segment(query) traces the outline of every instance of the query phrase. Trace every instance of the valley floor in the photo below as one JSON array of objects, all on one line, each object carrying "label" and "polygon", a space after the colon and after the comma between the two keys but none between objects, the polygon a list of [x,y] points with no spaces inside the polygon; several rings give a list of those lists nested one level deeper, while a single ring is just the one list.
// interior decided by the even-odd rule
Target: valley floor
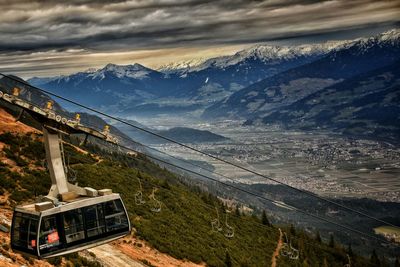
[{"label": "valley floor", "polygon": [[[349,197],[362,198],[366,197],[382,201],[400,202],[400,148],[385,142],[357,139],[351,139],[326,132],[317,132],[313,133],[294,131],[287,131],[274,128],[262,127],[242,127],[237,121],[224,124],[206,125],[196,125],[204,129],[228,137],[231,141],[216,143],[189,144],[197,149],[219,157],[263,174],[290,185],[322,195],[333,197]],[[216,173],[222,174],[242,183],[248,184],[261,183],[272,183],[267,180],[250,174],[213,159],[208,158],[173,144],[165,144],[163,145],[154,145],[153,147],[176,157],[192,160],[199,162],[205,161],[213,167]],[[224,180],[228,179],[219,177],[217,178]]]}]

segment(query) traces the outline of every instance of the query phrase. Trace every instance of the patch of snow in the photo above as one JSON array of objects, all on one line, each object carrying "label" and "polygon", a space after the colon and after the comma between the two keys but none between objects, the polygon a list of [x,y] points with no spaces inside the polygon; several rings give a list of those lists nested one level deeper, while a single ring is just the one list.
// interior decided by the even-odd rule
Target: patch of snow
[{"label": "patch of snow", "polygon": [[193,58],[193,59],[175,62],[170,63],[160,66],[157,70],[164,73],[176,73],[174,72],[183,73],[189,71],[190,71],[190,69],[198,66],[205,62],[208,58]]},{"label": "patch of snow", "polygon": [[246,106],[249,112],[253,113],[255,111],[261,106],[264,104],[265,100],[263,99],[256,99],[255,101],[251,102],[249,102]]},{"label": "patch of snow", "polygon": [[258,95],[258,92],[254,91],[252,91],[246,94],[246,96],[248,96],[253,97]]}]

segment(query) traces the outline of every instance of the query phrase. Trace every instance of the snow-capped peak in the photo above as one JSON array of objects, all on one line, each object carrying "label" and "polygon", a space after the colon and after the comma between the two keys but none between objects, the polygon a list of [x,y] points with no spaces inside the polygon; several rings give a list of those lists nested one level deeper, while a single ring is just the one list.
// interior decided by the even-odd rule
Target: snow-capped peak
[{"label": "snow-capped peak", "polygon": [[182,71],[186,71],[196,67],[204,63],[208,58],[193,58],[193,59],[175,62],[173,62],[166,64],[160,66],[157,70],[166,73],[177,72]]},{"label": "snow-capped peak", "polygon": [[342,46],[342,48],[347,48],[354,47],[357,49],[357,53],[361,53],[361,54],[367,51],[372,47],[376,45],[380,45],[381,46],[386,44],[393,45],[397,44],[397,46],[400,42],[400,29],[392,29],[390,30],[382,33],[376,36],[371,37],[359,38],[347,43]]},{"label": "snow-capped peak", "polygon": [[93,73],[97,71],[97,69],[95,68],[89,68],[85,70],[84,69],[83,73]]},{"label": "snow-capped peak", "polygon": [[382,41],[393,40],[400,40],[400,28],[395,28],[397,29],[392,29],[382,33],[379,37]]},{"label": "snow-capped peak", "polygon": [[188,61],[165,65],[159,69],[165,72],[182,72],[180,73],[199,71],[210,67],[222,69],[229,66],[234,65],[249,59],[253,59],[262,61],[266,63],[269,62],[274,63],[280,61],[287,60],[302,56],[321,55],[337,48],[348,42],[349,41],[330,41],[322,44],[313,44],[294,46],[259,45],[254,46],[238,52],[231,56],[224,56],[203,60]]},{"label": "snow-capped peak", "polygon": [[153,71],[141,65],[136,63],[132,65],[118,65],[110,63],[105,66],[105,67],[94,72],[89,75],[90,76],[94,79],[97,78],[104,79],[106,74],[106,73],[110,73],[115,76],[119,78],[129,77],[130,78],[139,79],[143,79],[148,78],[148,74]]},{"label": "snow-capped peak", "polygon": [[256,58],[266,62],[267,61],[281,60],[290,59],[301,56],[317,55],[326,53],[340,46],[349,41],[333,41],[324,43],[316,44],[307,44],[296,46],[284,46],[260,45],[254,46],[250,48],[239,52],[234,55],[227,63],[233,63],[250,58]]},{"label": "snow-capped peak", "polygon": [[364,50],[369,49],[367,48],[377,42],[385,43],[390,42],[400,42],[400,29],[392,29],[374,37],[365,38],[361,38],[353,40],[348,40],[328,41],[323,43],[288,46],[268,45],[262,44],[254,46],[244,50],[240,51],[233,55],[206,59],[196,59],[168,64],[159,68],[160,71],[167,73],[179,73],[184,74],[188,72],[194,72],[209,68],[218,68],[222,69],[251,59],[255,60],[259,60],[265,63],[278,63],[285,60],[293,59],[297,57],[314,56],[321,56],[330,52],[356,45],[360,46]]}]

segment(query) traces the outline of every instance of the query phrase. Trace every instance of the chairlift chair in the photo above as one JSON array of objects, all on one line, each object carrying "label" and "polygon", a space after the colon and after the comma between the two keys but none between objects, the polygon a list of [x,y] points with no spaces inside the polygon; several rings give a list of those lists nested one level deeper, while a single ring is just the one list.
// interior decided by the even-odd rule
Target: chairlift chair
[{"label": "chairlift chair", "polygon": [[292,246],[290,242],[291,255],[288,257],[293,260],[298,260],[299,258],[299,250],[292,247]]},{"label": "chairlift chair", "polygon": [[135,196],[135,204],[138,205],[142,205],[146,203],[146,202],[143,198],[142,187],[141,182],[139,177],[138,176],[139,186],[139,190],[135,193],[134,198]]},{"label": "chairlift chair", "polygon": [[292,255],[292,251],[289,246],[287,236],[285,232],[284,233],[285,237],[285,241],[282,246],[280,252],[281,255],[285,257],[290,257]]},{"label": "chairlift chair", "polygon": [[161,211],[161,202],[155,198],[155,196],[156,188],[153,188],[152,192],[149,196],[150,201],[154,202],[152,204],[153,206],[149,209],[153,212],[158,213]]}]

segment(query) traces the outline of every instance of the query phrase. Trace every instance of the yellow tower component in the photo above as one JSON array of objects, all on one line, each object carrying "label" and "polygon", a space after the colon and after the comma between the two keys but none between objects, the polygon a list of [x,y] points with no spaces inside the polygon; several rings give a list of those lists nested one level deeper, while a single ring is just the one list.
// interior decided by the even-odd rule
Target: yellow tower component
[{"label": "yellow tower component", "polygon": [[109,134],[110,130],[110,126],[109,125],[105,125],[104,128],[103,133],[105,134]]},{"label": "yellow tower component", "polygon": [[81,117],[79,113],[78,112],[75,116],[75,120],[79,125],[81,118]]},{"label": "yellow tower component", "polygon": [[53,101],[49,101],[51,100],[47,101],[46,108],[50,110],[53,108]]},{"label": "yellow tower component", "polygon": [[13,95],[17,97],[19,96],[20,92],[20,88],[16,87],[14,87],[13,90]]}]

